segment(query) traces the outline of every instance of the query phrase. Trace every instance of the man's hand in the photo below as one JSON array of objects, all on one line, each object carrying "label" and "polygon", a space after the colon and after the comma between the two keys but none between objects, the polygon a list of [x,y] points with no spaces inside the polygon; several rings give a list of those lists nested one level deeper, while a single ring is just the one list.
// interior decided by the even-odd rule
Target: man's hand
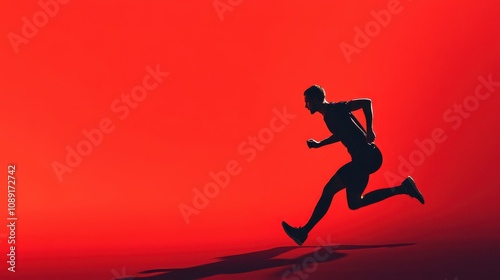
[{"label": "man's hand", "polygon": [[367,143],[373,143],[376,137],[375,133],[371,130],[370,129],[367,133],[366,137]]},{"label": "man's hand", "polygon": [[307,139],[307,146],[310,148],[317,148],[321,147],[321,143],[313,139],[309,139],[308,141]]}]

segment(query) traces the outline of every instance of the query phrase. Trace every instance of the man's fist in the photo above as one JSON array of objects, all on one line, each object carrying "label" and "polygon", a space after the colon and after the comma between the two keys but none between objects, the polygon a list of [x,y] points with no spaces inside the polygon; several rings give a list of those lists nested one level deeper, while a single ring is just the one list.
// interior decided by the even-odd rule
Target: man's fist
[{"label": "man's fist", "polygon": [[372,131],[368,131],[366,137],[367,143],[371,143],[374,142],[374,141],[376,137],[375,133]]},{"label": "man's fist", "polygon": [[320,146],[320,142],[317,141],[313,139],[309,139],[308,141],[307,139],[307,146],[310,148],[319,148]]}]

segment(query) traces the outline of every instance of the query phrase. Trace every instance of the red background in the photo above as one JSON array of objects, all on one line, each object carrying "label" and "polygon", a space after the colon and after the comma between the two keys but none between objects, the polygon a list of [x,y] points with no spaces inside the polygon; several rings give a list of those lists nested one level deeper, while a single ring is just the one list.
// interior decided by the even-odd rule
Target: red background
[{"label": "red background", "polygon": [[[490,0],[476,3],[456,2],[401,1],[402,10],[348,63],[339,46],[342,41],[354,45],[355,27],[363,28],[373,18],[369,11],[386,9],[388,1],[243,1],[220,18],[211,1],[69,1],[16,53],[8,37],[9,31],[22,35],[23,17],[31,18],[40,8],[36,1],[0,1],[0,62],[0,89],[2,94],[0,159],[6,175],[9,162],[17,164],[18,274],[7,273],[4,260],[0,273],[10,276],[67,279],[78,276],[109,280],[115,271],[127,266],[128,273],[161,267],[183,266],[221,255],[292,245],[280,228],[282,219],[299,226],[306,222],[327,180],[350,157],[340,144],[310,151],[304,142],[309,138],[323,139],[329,134],[319,115],[310,116],[303,103],[302,91],[313,83],[323,85],[331,102],[367,96],[373,100],[376,141],[385,156],[381,170],[372,176],[367,190],[387,187],[386,172],[398,174],[399,156],[406,159],[418,148],[414,141],[429,138],[436,127],[444,130],[448,138],[411,173],[427,199],[425,207],[403,195],[356,211],[348,210],[344,192],[336,196],[328,214],[310,234],[310,245],[317,245],[316,237],[331,235],[332,242],[346,244],[415,242],[421,244],[440,244],[444,251],[449,244],[469,244],[481,252],[490,252],[499,245],[497,157],[498,125],[494,113],[498,110],[500,91],[498,87],[455,131],[442,115],[474,94],[480,75],[500,82],[499,2]],[[81,130],[95,129],[103,118],[110,118],[117,127],[70,173],[64,174],[60,183],[51,165],[54,161],[65,163],[66,146],[74,147],[85,138]],[[230,159],[240,163],[242,171],[187,224],[178,208],[181,203],[192,205],[193,192],[212,180],[208,173],[223,170]],[[110,109],[111,102],[141,83],[148,65],[171,74],[121,121]],[[274,110],[285,108],[296,117],[248,163],[236,147],[268,126]],[[0,228],[0,250],[4,257],[7,251],[5,226]],[[161,259],[137,256],[161,254]],[[7,205],[5,190],[1,204]]]}]

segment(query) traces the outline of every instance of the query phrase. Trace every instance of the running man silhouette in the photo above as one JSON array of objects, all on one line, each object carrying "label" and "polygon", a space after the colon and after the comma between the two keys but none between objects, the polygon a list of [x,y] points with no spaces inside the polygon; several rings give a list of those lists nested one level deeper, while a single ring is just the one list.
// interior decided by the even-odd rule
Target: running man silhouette
[{"label": "running man silhouette", "polygon": [[[375,136],[372,125],[373,121],[372,103],[370,99],[356,99],[346,102],[328,102],[323,88],[317,85],[313,85],[304,92],[305,106],[312,114],[318,112],[322,115],[327,126],[332,135],[321,141],[311,139],[307,140],[307,147],[312,148],[318,148],[340,141],[347,149],[351,157],[351,161],[340,168],[327,183],[317,204],[307,224],[303,227],[292,227],[283,221],[282,225],[287,235],[300,245],[307,239],[309,233],[317,223],[321,220],[328,210],[335,194],[345,188],[349,207],[352,211],[399,194],[407,194],[424,204],[424,199],[411,177],[406,178],[400,186],[376,190],[363,195],[363,193],[368,183],[369,175],[378,170],[382,163],[382,155],[378,147],[374,144]],[[366,120],[366,131],[351,112],[359,109],[363,110]]]}]

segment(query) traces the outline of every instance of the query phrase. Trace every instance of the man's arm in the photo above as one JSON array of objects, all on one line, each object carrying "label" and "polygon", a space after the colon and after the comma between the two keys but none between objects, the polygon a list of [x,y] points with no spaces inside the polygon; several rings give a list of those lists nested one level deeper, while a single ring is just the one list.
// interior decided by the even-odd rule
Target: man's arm
[{"label": "man's arm", "polygon": [[367,142],[370,143],[374,141],[375,139],[375,134],[373,130],[373,116],[372,103],[371,99],[366,98],[363,98],[359,99],[354,99],[350,101],[347,103],[350,111],[356,111],[354,110],[362,109],[366,119],[367,133]]},{"label": "man's arm", "polygon": [[319,142],[313,139],[311,139],[307,140],[307,144],[309,148],[317,148],[334,143],[340,141],[340,139],[335,135],[331,135],[331,136],[323,140],[319,141]]}]

